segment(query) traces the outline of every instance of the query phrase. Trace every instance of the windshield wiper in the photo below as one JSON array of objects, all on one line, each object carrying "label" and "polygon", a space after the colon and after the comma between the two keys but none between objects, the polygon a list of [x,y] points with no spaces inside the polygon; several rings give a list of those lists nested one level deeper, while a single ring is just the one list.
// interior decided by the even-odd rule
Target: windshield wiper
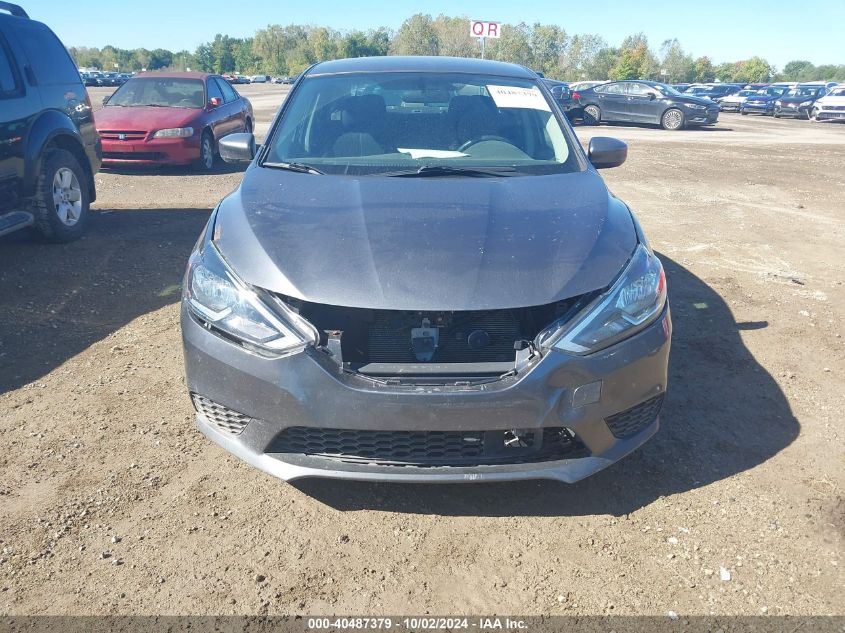
[{"label": "windshield wiper", "polygon": [[416,169],[412,169],[387,172],[378,175],[392,177],[417,177],[440,176],[496,177],[503,176],[518,172],[514,167],[477,168],[443,165],[425,165]]},{"label": "windshield wiper", "polygon": [[261,165],[263,166],[302,173],[306,173],[320,175],[325,175],[325,172],[306,164],[294,162],[266,162]]}]

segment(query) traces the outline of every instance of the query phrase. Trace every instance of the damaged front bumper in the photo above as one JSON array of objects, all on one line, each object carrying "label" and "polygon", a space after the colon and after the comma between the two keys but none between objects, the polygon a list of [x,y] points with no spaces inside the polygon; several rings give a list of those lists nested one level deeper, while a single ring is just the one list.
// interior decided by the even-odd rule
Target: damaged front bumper
[{"label": "damaged front bumper", "polygon": [[386,381],[342,371],[325,353],[314,349],[284,358],[266,358],[235,346],[205,329],[183,307],[182,324],[188,385],[197,407],[197,426],[206,436],[246,462],[284,480],[312,477],[409,482],[467,482],[546,478],[573,483],[610,465],[648,440],[658,429],[658,415],[666,388],[671,326],[668,305],[659,319],[639,333],[605,350],[581,357],[550,349],[497,380],[442,383],[397,380]]}]

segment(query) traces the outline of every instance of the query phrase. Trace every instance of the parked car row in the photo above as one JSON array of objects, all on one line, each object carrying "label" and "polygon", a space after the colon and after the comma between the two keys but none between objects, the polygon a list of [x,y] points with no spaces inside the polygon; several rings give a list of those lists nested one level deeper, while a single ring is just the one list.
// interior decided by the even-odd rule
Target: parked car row
[{"label": "parked car row", "polygon": [[669,85],[648,80],[600,81],[569,83],[544,78],[542,80],[563,112],[573,121],[581,120],[588,125],[597,125],[603,122],[635,122],[656,124],[668,130],[674,130],[717,123],[719,112],[738,112],[744,115],[757,114],[779,117],[794,117],[818,120],[845,120],[845,89],[834,82],[823,82],[756,84],[679,84]]},{"label": "parked car row", "polygon": [[85,72],[80,72],[80,77],[86,87],[113,87],[120,86],[134,75],[131,73],[105,72],[95,71],[89,71]]},{"label": "parked car row", "polygon": [[603,122],[631,122],[657,124],[667,130],[677,130],[693,126],[711,125],[717,122],[719,114],[719,106],[713,101],[707,98],[679,92],[671,86],[658,82],[643,80],[625,80],[604,83],[575,93],[573,98],[582,110],[584,123],[588,125],[597,125]]}]

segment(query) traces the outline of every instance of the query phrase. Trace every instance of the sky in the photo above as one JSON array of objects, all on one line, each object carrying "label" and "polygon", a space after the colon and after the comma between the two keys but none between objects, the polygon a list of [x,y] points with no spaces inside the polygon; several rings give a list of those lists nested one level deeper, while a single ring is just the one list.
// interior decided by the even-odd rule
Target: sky
[{"label": "sky", "polygon": [[845,64],[845,46],[842,27],[845,22],[845,1],[809,3],[780,0],[709,0],[666,2],[555,0],[504,1],[498,0],[452,2],[441,0],[429,0],[424,3],[401,0],[356,0],[347,3],[244,0],[84,0],[75,3],[64,0],[12,0],[23,5],[32,17],[48,24],[67,46],[138,48],[193,51],[200,43],[213,39],[216,32],[243,38],[270,24],[314,24],[343,30],[385,27],[396,30],[405,19],[417,12],[467,17],[493,21],[557,24],[570,33],[597,33],[611,45],[619,45],[624,37],[642,30],[656,52],[664,40],[675,37],[692,56],[708,55],[716,63],[741,60],[758,54],[780,68],[790,60],[805,59],[817,64]]}]

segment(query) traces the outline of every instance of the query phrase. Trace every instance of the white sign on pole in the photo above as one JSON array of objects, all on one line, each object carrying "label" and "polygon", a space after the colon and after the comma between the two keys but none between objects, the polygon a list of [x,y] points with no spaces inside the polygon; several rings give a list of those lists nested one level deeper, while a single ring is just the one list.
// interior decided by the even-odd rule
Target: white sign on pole
[{"label": "white sign on pole", "polygon": [[500,38],[500,24],[495,22],[471,20],[470,34],[475,37],[486,38]]}]

